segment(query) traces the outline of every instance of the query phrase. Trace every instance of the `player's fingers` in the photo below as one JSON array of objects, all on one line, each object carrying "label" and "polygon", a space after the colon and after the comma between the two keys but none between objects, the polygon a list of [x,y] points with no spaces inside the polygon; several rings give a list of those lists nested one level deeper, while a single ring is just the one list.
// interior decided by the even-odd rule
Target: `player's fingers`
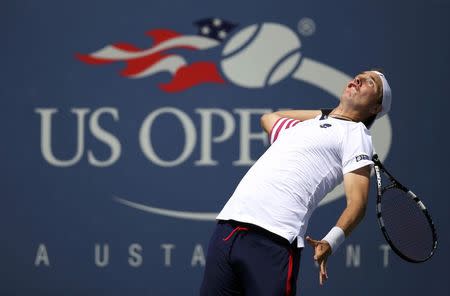
[{"label": "player's fingers", "polygon": [[320,264],[320,272],[323,276],[325,273],[325,271],[324,262],[323,260]]},{"label": "player's fingers", "polygon": [[319,242],[315,247],[314,259],[320,263],[324,258],[325,253],[323,249],[323,247]]},{"label": "player's fingers", "polygon": [[312,247],[316,247],[319,242],[318,241],[311,238],[312,237],[307,236],[306,239],[306,240],[310,245]]},{"label": "player's fingers", "polygon": [[322,276],[326,279],[328,278],[326,263],[326,260],[323,260],[320,264],[320,272]]},{"label": "player's fingers", "polygon": [[327,277],[322,274],[320,274],[320,284],[323,285],[327,279]]},{"label": "player's fingers", "polygon": [[319,244],[319,242],[313,239],[308,236],[307,235],[306,240],[310,246],[314,249],[314,260],[317,260],[317,255],[316,257],[317,252],[317,248]]},{"label": "player's fingers", "polygon": [[325,266],[324,261],[322,261],[320,265],[320,270],[319,275],[320,277],[319,282],[320,280],[320,285],[323,285],[328,278],[327,272],[326,269],[326,264]]},{"label": "player's fingers", "polygon": [[323,259],[323,256],[324,254],[322,250],[322,246],[319,244],[318,243],[315,247],[314,259],[320,263]]}]

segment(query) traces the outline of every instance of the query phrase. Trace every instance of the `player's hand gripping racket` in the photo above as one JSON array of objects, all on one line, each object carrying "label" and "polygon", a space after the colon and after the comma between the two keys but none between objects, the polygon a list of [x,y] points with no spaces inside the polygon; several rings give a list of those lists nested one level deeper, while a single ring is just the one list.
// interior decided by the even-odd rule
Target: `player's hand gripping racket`
[{"label": "player's hand gripping racket", "polygon": [[[423,262],[432,257],[437,246],[437,235],[434,224],[428,211],[423,203],[415,194],[400,183],[385,169],[378,158],[378,154],[374,154],[373,158],[377,182],[377,211],[378,223],[385,238],[394,252],[406,261],[417,263]],[[387,185],[383,184],[382,173],[387,179]]]}]

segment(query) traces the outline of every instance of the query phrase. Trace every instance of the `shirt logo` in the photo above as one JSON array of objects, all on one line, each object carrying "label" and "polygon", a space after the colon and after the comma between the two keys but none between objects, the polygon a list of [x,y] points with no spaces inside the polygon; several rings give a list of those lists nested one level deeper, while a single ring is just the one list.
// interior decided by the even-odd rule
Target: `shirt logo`
[{"label": "shirt logo", "polygon": [[331,124],[325,123],[326,124],[321,124],[320,127],[323,128],[327,128],[333,126]]},{"label": "shirt logo", "polygon": [[363,155],[365,154],[356,156],[356,162],[358,162],[362,160],[370,160],[369,156],[367,155]]}]

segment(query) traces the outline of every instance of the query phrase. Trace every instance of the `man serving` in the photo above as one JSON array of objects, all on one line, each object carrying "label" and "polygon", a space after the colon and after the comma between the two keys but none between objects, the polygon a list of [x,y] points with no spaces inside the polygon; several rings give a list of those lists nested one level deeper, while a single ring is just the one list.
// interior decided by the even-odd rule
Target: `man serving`
[{"label": "man serving", "polygon": [[[373,149],[369,128],[374,121],[390,111],[391,91],[385,76],[377,71],[367,71],[359,74],[347,84],[337,107],[332,110],[301,110],[281,111],[263,115],[260,123],[269,136],[271,145],[245,175],[224,207],[217,217],[218,224],[209,244],[207,259],[200,295],[295,295],[301,251],[307,241],[314,249],[314,258],[320,266],[319,281],[322,285],[327,279],[327,257],[332,254],[363,218],[367,204]],[[321,241],[305,236],[309,219],[321,200],[343,180],[347,204],[335,225]]]}]

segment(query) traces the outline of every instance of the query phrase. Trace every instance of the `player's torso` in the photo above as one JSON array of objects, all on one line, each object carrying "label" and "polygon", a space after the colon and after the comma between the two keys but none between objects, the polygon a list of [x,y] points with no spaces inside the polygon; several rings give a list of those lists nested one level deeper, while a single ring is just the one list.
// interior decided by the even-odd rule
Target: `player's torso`
[{"label": "player's torso", "polygon": [[292,242],[294,238],[299,236],[299,245],[303,245],[303,237],[311,214],[326,194],[342,181],[344,168],[343,163],[355,158],[353,153],[348,153],[349,146],[357,147],[362,138],[354,136],[366,133],[361,123],[349,122],[332,118],[322,119],[317,118],[299,123],[284,130],[278,129],[275,141],[250,169],[241,181],[218,217],[223,220],[232,219],[257,225],[281,236]]},{"label": "player's torso", "polygon": [[289,192],[303,203],[315,203],[338,184],[342,179],[342,142],[346,132],[346,123],[339,122],[333,119],[312,119],[301,123],[285,131],[272,145],[250,170],[244,179],[250,179],[249,183],[262,182],[273,184],[274,189],[278,189],[285,193]]}]

